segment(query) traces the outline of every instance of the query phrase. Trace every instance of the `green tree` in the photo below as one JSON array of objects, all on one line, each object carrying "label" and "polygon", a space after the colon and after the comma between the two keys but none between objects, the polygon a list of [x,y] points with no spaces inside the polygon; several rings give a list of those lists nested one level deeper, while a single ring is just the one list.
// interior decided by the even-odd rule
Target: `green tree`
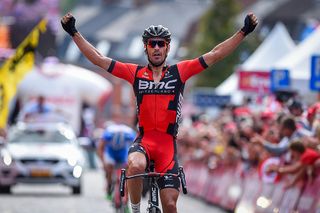
[{"label": "green tree", "polygon": [[[195,37],[194,41],[191,47],[192,51],[190,54],[191,57],[195,57],[200,55],[211,50],[214,46],[223,41],[234,33],[236,29],[236,16],[240,13],[241,7],[237,0],[214,0],[212,5],[209,9],[203,16],[200,20],[198,28],[199,28],[198,33]],[[224,59],[200,74],[197,79],[196,84],[198,86],[206,86],[215,87],[225,80],[234,70],[236,65],[240,63],[240,57],[241,53],[245,50],[252,49],[250,43],[246,41],[242,44],[230,55]],[[253,45],[254,48],[257,45]]]}]

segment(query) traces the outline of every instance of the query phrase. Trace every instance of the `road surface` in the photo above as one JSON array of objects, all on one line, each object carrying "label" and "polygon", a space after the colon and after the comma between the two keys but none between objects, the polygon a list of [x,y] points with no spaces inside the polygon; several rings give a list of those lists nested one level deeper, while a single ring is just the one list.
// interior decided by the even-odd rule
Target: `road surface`
[{"label": "road surface", "polygon": [[[8,195],[0,195],[0,212],[3,213],[77,213],[110,213],[114,212],[110,203],[104,199],[104,181],[102,172],[98,170],[90,170],[85,173],[83,181],[83,193],[79,196],[73,196],[70,189],[64,186],[58,185],[18,185],[12,188],[12,194]],[[224,213],[224,211],[220,209],[188,196],[181,195],[178,202],[178,211],[185,213],[195,213],[193,212],[202,213]],[[148,202],[147,201],[143,199],[141,209],[144,213]]]}]

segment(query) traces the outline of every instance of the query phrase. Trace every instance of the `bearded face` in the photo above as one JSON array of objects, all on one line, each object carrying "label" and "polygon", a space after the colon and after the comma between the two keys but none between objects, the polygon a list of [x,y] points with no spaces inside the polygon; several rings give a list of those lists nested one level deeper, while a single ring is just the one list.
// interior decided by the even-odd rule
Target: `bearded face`
[{"label": "bearded face", "polygon": [[160,38],[153,38],[148,40],[147,44],[145,44],[145,50],[148,57],[148,59],[151,65],[156,66],[160,66],[165,62],[168,52],[170,48],[170,44],[164,39]]}]

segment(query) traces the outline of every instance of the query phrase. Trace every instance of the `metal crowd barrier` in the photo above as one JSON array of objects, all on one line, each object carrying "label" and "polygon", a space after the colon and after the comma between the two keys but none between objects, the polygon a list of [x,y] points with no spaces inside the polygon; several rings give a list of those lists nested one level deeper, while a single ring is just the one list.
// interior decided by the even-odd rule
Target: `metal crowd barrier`
[{"label": "metal crowd barrier", "polygon": [[313,181],[301,181],[289,188],[284,187],[286,178],[293,178],[289,176],[285,176],[275,183],[265,183],[260,179],[258,168],[252,168],[244,170],[243,163],[233,166],[221,166],[211,170],[207,166],[200,162],[189,162],[184,164],[189,194],[202,199],[207,202],[235,212],[236,213],[252,213],[283,212],[316,213],[320,213],[320,169],[315,172]]}]

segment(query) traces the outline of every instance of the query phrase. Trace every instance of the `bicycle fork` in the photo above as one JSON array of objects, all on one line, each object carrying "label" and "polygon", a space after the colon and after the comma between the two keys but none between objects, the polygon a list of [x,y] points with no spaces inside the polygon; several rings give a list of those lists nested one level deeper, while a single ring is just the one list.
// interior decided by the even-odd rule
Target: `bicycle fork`
[{"label": "bicycle fork", "polygon": [[159,206],[159,199],[158,195],[159,191],[156,181],[156,180],[153,176],[149,181],[151,182],[150,187],[151,185],[150,189],[149,194],[150,192],[150,199],[148,205],[148,209],[155,208],[159,209],[160,211]]}]

